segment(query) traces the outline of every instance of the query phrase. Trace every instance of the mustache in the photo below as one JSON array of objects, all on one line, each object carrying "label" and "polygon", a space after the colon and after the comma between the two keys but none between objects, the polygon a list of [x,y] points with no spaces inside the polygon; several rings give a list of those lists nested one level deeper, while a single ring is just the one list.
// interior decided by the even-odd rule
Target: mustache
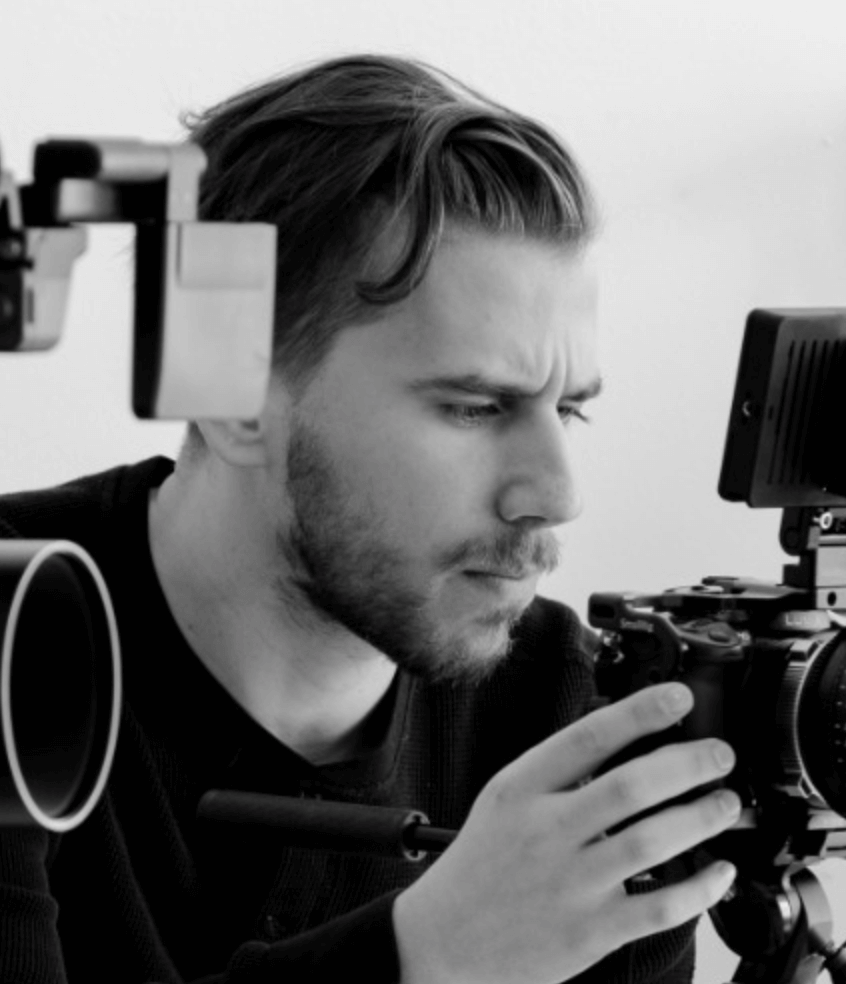
[{"label": "mustache", "polygon": [[461,567],[526,572],[551,573],[561,562],[561,545],[550,531],[530,533],[523,531],[506,531],[491,538],[480,537],[465,541],[443,555],[442,562],[445,568]]}]

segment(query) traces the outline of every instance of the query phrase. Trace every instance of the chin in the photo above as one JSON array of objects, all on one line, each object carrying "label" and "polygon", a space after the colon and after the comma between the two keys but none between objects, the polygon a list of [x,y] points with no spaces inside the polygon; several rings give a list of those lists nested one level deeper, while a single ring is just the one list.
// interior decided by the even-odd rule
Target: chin
[{"label": "chin", "polygon": [[479,682],[487,678],[507,659],[512,647],[512,630],[525,608],[517,613],[512,613],[507,617],[478,619],[454,633],[443,633],[440,643],[412,662],[416,665],[405,665],[408,669],[431,681]]}]

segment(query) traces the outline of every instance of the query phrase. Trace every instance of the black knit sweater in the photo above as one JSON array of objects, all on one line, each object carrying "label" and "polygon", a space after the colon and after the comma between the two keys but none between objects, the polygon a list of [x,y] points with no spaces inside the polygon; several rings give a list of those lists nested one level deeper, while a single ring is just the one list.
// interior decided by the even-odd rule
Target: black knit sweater
[{"label": "black knit sweater", "polygon": [[[365,755],[354,761],[316,769],[283,745],[251,719],[207,671],[187,645],[170,614],[153,569],[147,537],[147,495],[174,467],[168,459],[158,458],[44,491],[0,497],[0,516],[25,537],[75,540],[92,554],[106,578],[117,611],[124,670],[124,701],[117,752],[107,788],[92,815],[77,829],[61,836],[36,829],[0,830],[0,980],[21,984],[175,982],[300,982],[359,978],[379,984],[398,980],[398,962],[391,922],[392,898],[420,874],[426,862],[285,847],[276,835],[197,821],[196,808],[202,793],[214,787],[422,809],[436,826],[459,828],[483,783],[524,750],[584,713],[593,693],[583,631],[573,613],[557,603],[536,599],[518,627],[513,656],[481,685],[426,685],[401,673],[368,721]],[[680,984],[691,980],[694,928],[690,925],[620,950],[579,978],[582,982]]]}]

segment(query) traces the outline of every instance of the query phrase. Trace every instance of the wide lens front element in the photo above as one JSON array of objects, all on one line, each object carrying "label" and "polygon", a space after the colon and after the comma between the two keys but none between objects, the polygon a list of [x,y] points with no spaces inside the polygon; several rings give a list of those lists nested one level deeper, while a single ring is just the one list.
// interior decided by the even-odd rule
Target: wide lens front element
[{"label": "wide lens front element", "polygon": [[80,824],[91,811],[105,786],[115,749],[121,696],[120,658],[115,616],[104,580],[88,553],[69,541],[0,541],[0,721],[4,743],[0,760],[0,824],[12,825],[38,823],[51,830],[65,831]]}]

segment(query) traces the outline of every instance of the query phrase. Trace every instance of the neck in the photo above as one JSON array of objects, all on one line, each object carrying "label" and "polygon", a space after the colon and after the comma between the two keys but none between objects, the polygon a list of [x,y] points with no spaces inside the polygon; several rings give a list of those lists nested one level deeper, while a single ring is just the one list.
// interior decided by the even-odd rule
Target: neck
[{"label": "neck", "polygon": [[255,529],[252,521],[256,511],[246,509],[225,483],[206,482],[177,470],[150,499],[149,526],[153,564],[175,621],[198,657],[228,692],[259,724],[314,765],[349,759],[358,752],[365,720],[390,686],[396,667],[382,654],[343,627],[315,612],[304,598],[300,606],[290,603],[300,592],[291,582],[277,551],[267,549],[268,532]]}]

